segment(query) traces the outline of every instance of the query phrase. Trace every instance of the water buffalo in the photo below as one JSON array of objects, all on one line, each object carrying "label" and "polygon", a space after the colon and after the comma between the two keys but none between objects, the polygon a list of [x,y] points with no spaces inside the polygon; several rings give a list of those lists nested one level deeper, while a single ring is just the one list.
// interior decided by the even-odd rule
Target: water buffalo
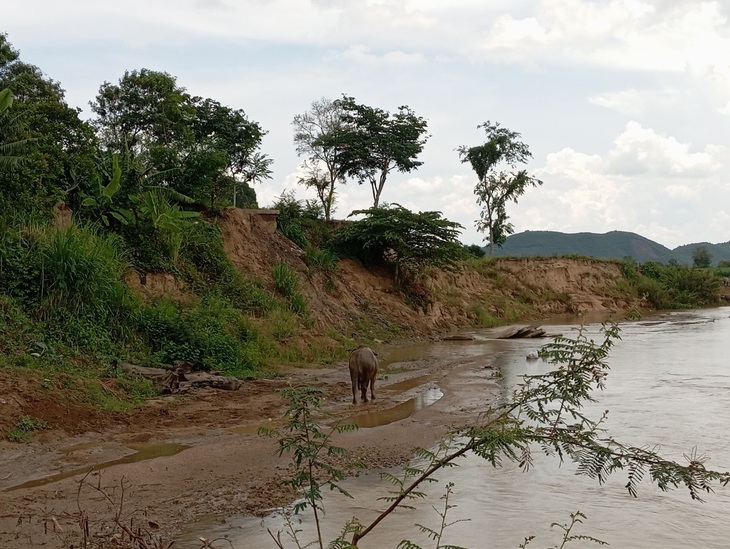
[{"label": "water buffalo", "polygon": [[374,353],[369,347],[362,346],[352,351],[349,360],[349,367],[352,385],[353,405],[357,402],[356,396],[358,387],[361,392],[361,401],[368,402],[367,393],[368,384],[370,388],[371,399],[375,399],[374,387],[378,369],[377,359]]}]

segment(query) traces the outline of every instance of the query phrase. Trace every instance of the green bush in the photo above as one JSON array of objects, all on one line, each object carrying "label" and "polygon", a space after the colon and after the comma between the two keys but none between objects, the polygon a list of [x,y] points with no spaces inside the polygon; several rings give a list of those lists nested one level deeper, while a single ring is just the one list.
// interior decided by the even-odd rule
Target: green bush
[{"label": "green bush", "polygon": [[38,300],[41,275],[41,264],[34,240],[29,234],[37,231],[29,231],[0,222],[0,293],[16,298],[27,305]]},{"label": "green bush", "polygon": [[674,308],[691,308],[709,305],[717,302],[720,286],[720,281],[710,270],[684,267],[668,268],[664,276],[664,282],[673,292]]},{"label": "green bush", "polygon": [[645,299],[650,306],[657,309],[665,309],[670,307],[672,301],[672,297],[670,292],[666,286],[659,280],[646,277],[639,277],[634,284],[638,297]]},{"label": "green bush", "polygon": [[476,258],[481,258],[486,257],[486,253],[485,249],[481,246],[474,244],[469,245],[464,245],[463,248],[464,253],[468,256]]},{"label": "green bush", "polygon": [[428,266],[448,268],[464,257],[462,246],[457,239],[463,226],[441,217],[441,212],[413,212],[397,204],[357,211],[352,214],[364,214],[365,218],[345,225],[337,231],[332,244],[335,250],[342,255],[357,258],[367,265],[386,265],[394,268],[396,281],[400,282],[409,275],[411,279],[416,279],[423,269]]},{"label": "green bush", "polygon": [[637,274],[632,274],[630,281],[634,286],[639,297],[645,299],[653,307],[660,309],[678,309],[691,308],[710,305],[717,302],[721,280],[710,270],[674,265],[667,266],[652,262],[648,262],[640,266]]},{"label": "green bush", "polygon": [[262,365],[262,356],[255,347],[256,334],[245,319],[243,313],[231,307],[225,300],[209,298],[197,306],[187,309],[169,299],[163,299],[143,308],[139,315],[139,328],[158,361],[165,364],[170,364],[177,360],[189,361],[199,368],[207,370],[218,369],[228,372],[240,372],[254,370]]},{"label": "green bush", "polygon": [[9,355],[27,349],[32,341],[42,339],[37,328],[27,314],[25,309],[18,300],[6,295],[0,295],[0,348],[3,349],[4,354]]},{"label": "green bush", "polygon": [[291,311],[300,316],[305,314],[308,307],[308,303],[305,297],[299,293],[296,293],[289,297],[289,307]]}]

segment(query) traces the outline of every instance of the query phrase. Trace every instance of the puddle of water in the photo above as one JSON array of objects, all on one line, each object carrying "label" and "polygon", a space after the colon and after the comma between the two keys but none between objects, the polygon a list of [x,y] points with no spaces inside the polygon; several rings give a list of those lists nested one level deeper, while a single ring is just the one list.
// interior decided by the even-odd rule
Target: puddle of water
[{"label": "puddle of water", "polygon": [[432,387],[425,391],[418,394],[417,396],[391,408],[385,410],[366,413],[349,418],[345,423],[352,423],[361,428],[371,428],[386,425],[407,418],[417,411],[432,404],[441,398],[443,395],[442,391],[436,387]]},{"label": "puddle of water", "polygon": [[[172,456],[190,447],[182,444],[166,443],[159,444],[140,444],[130,445],[128,446],[136,452],[118,459],[61,472],[56,474],[44,477],[6,488],[4,491],[8,492],[28,488],[34,488],[53,483],[74,476],[87,473],[93,470],[99,470],[117,465],[124,464],[134,463],[149,459]],[[84,444],[65,448],[62,452],[67,454],[73,451],[93,447],[94,445]]]}]

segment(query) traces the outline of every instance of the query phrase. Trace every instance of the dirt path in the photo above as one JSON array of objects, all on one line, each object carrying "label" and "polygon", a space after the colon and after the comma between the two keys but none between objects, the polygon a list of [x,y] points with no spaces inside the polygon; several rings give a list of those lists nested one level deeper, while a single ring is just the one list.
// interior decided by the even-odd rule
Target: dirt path
[{"label": "dirt path", "polygon": [[[81,529],[88,522],[89,535],[104,539],[118,513],[123,524],[136,524],[170,540],[182,525],[203,517],[230,516],[239,513],[262,514],[291,500],[293,495],[282,488],[280,481],[290,473],[287,457],[278,458],[274,441],[255,434],[261,425],[277,425],[286,406],[277,389],[290,385],[317,386],[326,392],[325,408],[337,418],[351,418],[365,412],[381,412],[380,423],[393,414],[396,406],[438,386],[444,397],[405,418],[387,424],[340,435],[335,442],[347,448],[369,468],[392,466],[409,460],[415,447],[430,447],[454,425],[472,418],[493,398],[495,383],[488,356],[450,361],[425,360],[390,365],[378,383],[377,401],[353,406],[345,364],[329,369],[293,370],[279,380],[250,380],[235,392],[201,390],[187,396],[161,398],[121,418],[117,425],[70,437],[62,432],[45,432],[29,444],[0,443],[0,547],[38,547],[57,548],[80,547]],[[129,457],[138,449],[141,455],[168,456],[132,461]],[[92,472],[80,483],[89,470],[118,459],[116,464]],[[40,478],[40,485],[21,487]],[[72,475],[65,478],[52,477],[61,474]],[[102,547],[101,542],[88,547]]]}]

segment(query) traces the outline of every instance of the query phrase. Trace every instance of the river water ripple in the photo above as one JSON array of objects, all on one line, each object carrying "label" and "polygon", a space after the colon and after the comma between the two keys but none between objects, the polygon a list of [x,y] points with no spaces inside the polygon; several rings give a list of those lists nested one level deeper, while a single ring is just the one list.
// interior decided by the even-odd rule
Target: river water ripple
[{"label": "river water ripple", "polygon": [[[448,522],[461,521],[448,528],[441,543],[460,545],[470,549],[515,548],[529,535],[537,536],[528,548],[560,545],[559,531],[549,525],[568,522],[570,513],[580,511],[588,517],[575,532],[599,538],[618,548],[730,548],[730,487],[707,495],[705,503],[692,502],[684,490],[662,493],[646,479],[640,486],[638,499],[630,496],[625,489],[626,475],[618,472],[603,485],[576,474],[572,463],[559,466],[555,460],[535,451],[535,466],[526,473],[509,463],[497,470],[475,455],[463,459],[458,467],[443,472],[438,483],[427,488],[432,497],[416,506],[415,511],[403,510],[386,519],[376,531],[361,542],[361,549],[394,547],[404,538],[428,548],[435,545],[413,525],[419,523],[436,529],[439,518],[432,506],[441,507],[445,482],[455,483]],[[587,408],[596,419],[606,409],[610,410],[605,428],[620,442],[648,448],[658,447],[662,456],[684,463],[684,455],[694,451],[711,457],[705,466],[718,470],[730,470],[730,444],[727,425],[730,408],[730,362],[727,355],[730,338],[730,307],[669,314],[650,320],[622,324],[621,340],[616,343],[609,356],[610,371],[606,390],[597,395],[600,401]],[[325,536],[333,539],[346,520],[356,515],[365,523],[386,505],[378,500],[390,487],[373,472],[348,480],[342,484],[357,500],[327,494],[326,507]],[[497,365],[504,375],[500,381],[506,396],[521,379],[521,375],[546,371],[546,363],[526,360],[526,350],[536,346],[534,341],[488,340],[489,332],[477,333],[480,352],[498,352]],[[216,535],[225,535],[236,548],[275,547],[266,530],[283,528],[282,517],[275,515],[262,520],[244,516],[231,521]],[[302,540],[312,539],[312,520],[307,516],[297,517],[297,527],[303,530]],[[550,326],[550,331],[574,335],[575,325]],[[571,549],[598,546],[594,543],[579,541],[567,545]],[[600,324],[590,324],[586,327],[598,341]],[[447,347],[434,346],[434,354]]]}]

